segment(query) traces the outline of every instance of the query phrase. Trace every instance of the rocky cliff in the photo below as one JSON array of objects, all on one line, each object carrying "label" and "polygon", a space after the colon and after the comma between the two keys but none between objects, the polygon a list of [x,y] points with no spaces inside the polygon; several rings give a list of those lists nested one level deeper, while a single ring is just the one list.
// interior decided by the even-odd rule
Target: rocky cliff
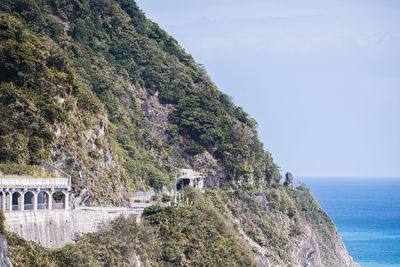
[{"label": "rocky cliff", "polygon": [[145,211],[143,223],[138,226],[134,220],[119,218],[96,234],[86,234],[74,244],[55,251],[46,249],[8,233],[11,258],[16,264],[49,266],[82,265],[204,265],[325,266],[353,266],[352,262],[332,222],[305,187],[292,188],[279,185],[281,177],[279,169],[258,138],[255,121],[226,95],[218,90],[206,73],[178,44],[176,40],[147,18],[132,0],[50,0],[46,1],[24,0],[3,0],[0,4],[0,148],[0,162],[4,168],[12,164],[35,165],[45,158],[72,175],[75,205],[107,205],[126,206],[133,191],[174,187],[171,180],[179,168],[193,168],[207,176],[206,184],[210,187],[204,194],[190,192],[197,205],[181,209],[153,207]]},{"label": "rocky cliff", "polygon": [[6,237],[4,233],[1,233],[0,236],[0,254],[1,252],[0,266],[8,267],[12,267],[13,266],[9,258],[9,255],[7,241]]}]

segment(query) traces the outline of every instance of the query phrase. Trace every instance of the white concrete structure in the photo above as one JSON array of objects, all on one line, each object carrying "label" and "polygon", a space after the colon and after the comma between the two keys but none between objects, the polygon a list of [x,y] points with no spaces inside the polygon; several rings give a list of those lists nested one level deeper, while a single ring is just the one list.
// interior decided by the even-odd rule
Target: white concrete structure
[{"label": "white concrete structure", "polygon": [[[179,178],[181,181],[180,183],[184,185],[189,185],[195,188],[202,190],[204,186],[204,178],[201,174],[197,172],[192,169],[180,169],[181,174]],[[179,181],[178,184],[179,186]]]},{"label": "white concrete structure", "polygon": [[[42,166],[50,170],[58,172],[63,177],[47,178],[37,178],[15,177],[0,177],[0,208],[6,212],[30,210],[35,211],[45,209],[69,209],[69,196],[71,188],[71,177],[64,172],[44,161],[42,161]],[[53,195],[58,196],[57,201],[54,201]]]},{"label": "white concrete structure", "polygon": [[144,208],[153,204],[140,203],[130,208],[106,207],[82,207],[70,210],[61,209],[57,210],[46,210],[35,212],[14,211],[5,213],[6,219],[6,227],[7,231],[16,233],[23,238],[40,244],[45,247],[52,248],[59,248],[68,243],[74,242],[82,233],[96,232],[103,224],[120,216],[128,217],[129,216],[135,216],[138,223]]},{"label": "white concrete structure", "polygon": [[[75,241],[77,237],[84,233],[93,232],[97,231],[103,224],[120,216],[135,216],[138,223],[144,208],[153,205],[153,203],[131,203],[131,207],[127,208],[113,207],[80,207],[70,210],[69,197],[71,189],[71,177],[61,170],[42,160],[42,166],[53,172],[57,172],[60,177],[46,178],[6,177],[0,177],[0,207],[5,213],[6,220],[5,222],[7,231],[13,232],[25,239],[36,242],[48,248],[58,248]],[[57,201],[54,197],[57,193],[61,201]]]}]

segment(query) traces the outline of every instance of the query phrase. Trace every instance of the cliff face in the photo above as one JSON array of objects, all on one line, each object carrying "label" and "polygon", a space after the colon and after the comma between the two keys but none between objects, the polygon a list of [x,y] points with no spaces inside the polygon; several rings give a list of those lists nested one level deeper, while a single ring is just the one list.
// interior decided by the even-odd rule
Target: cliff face
[{"label": "cliff face", "polygon": [[259,265],[266,266],[358,266],[349,255],[335,226],[329,217],[321,208],[308,188],[303,185],[292,189],[278,185],[262,189],[253,187],[249,185],[244,185],[238,190],[231,192],[227,192],[223,190],[214,190],[207,193],[210,201],[220,213],[230,220],[236,229],[249,245],[254,257]]},{"label": "cliff face", "polygon": [[304,266],[349,266],[354,267],[359,266],[359,264],[355,263],[349,254],[336,227],[330,218],[322,209],[310,191],[306,186],[303,185],[295,188],[295,195],[294,199],[300,215],[300,221],[304,232],[304,236],[299,243],[299,265]]},{"label": "cliff face", "polygon": [[0,254],[1,252],[0,266],[8,267],[12,267],[13,266],[9,258],[9,255],[7,241],[6,237],[4,233],[1,233],[0,236]]},{"label": "cliff face", "polygon": [[170,177],[174,176],[179,168],[193,168],[207,175],[206,184],[211,187],[203,195],[192,191],[190,197],[195,200],[196,206],[181,209],[152,207],[146,211],[142,225],[137,225],[135,220],[118,219],[95,234],[85,235],[74,244],[55,251],[45,249],[9,234],[11,258],[17,264],[52,266],[85,264],[91,266],[108,265],[189,265],[204,264],[213,265],[314,266],[354,266],[331,220],[321,209],[307,189],[303,187],[293,189],[280,186],[281,175],[269,152],[265,151],[257,136],[256,122],[227,96],[218,90],[200,66],[178,44],[172,37],[146,18],[134,2],[129,0],[61,0],[55,1],[5,0],[0,2],[0,139],[0,163],[36,164],[45,158],[71,174],[75,194],[73,201],[78,205],[126,205],[133,191],[171,187]]}]

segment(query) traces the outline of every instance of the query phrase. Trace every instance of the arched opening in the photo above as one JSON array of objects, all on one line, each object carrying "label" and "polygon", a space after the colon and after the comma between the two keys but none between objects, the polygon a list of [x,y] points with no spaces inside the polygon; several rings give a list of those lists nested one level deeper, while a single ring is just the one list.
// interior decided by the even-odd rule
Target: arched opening
[{"label": "arched opening", "polygon": [[52,194],[53,201],[52,206],[53,209],[64,209],[65,207],[65,196],[64,192],[60,191],[57,191]]},{"label": "arched opening", "polygon": [[31,192],[29,191],[25,193],[24,198],[24,210],[33,210],[33,208],[34,194]]},{"label": "arched opening", "polygon": [[12,210],[22,210],[21,205],[22,207],[22,194],[19,192],[16,192],[12,193]]},{"label": "arched opening", "polygon": [[181,190],[183,185],[184,186],[190,185],[190,179],[181,179],[181,180],[177,182],[177,189],[180,190]]},{"label": "arched opening", "polygon": [[49,207],[49,193],[48,193],[44,191],[40,191],[38,195],[38,204],[37,208],[40,209],[48,209]]}]

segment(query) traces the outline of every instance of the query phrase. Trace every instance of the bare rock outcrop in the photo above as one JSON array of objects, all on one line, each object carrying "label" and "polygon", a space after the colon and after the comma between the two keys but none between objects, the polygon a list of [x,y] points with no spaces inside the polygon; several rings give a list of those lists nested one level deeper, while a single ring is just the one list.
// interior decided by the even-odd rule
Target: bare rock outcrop
[{"label": "bare rock outcrop", "polygon": [[0,262],[0,266],[8,267],[12,267],[13,266],[9,258],[9,255],[7,242],[6,237],[4,233],[0,233],[0,251],[1,255]]},{"label": "bare rock outcrop", "polygon": [[285,179],[284,186],[288,187],[292,189],[294,188],[293,181],[293,176],[291,172],[287,172],[285,175]]}]

